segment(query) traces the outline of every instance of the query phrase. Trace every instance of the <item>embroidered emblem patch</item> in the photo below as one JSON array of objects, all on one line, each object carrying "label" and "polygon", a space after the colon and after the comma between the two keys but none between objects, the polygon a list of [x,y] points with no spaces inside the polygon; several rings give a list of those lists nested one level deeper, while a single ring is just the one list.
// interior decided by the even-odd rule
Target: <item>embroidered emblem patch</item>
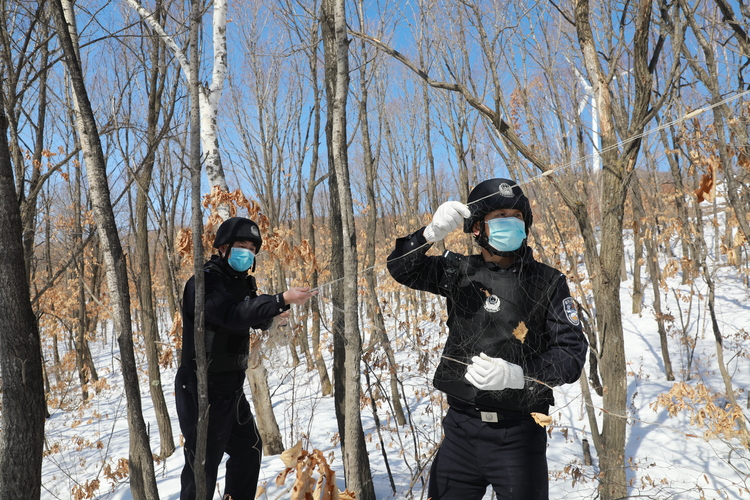
[{"label": "embroidered emblem patch", "polygon": [[484,306],[485,310],[489,312],[497,312],[500,308],[500,300],[497,296],[493,294],[488,296],[485,301]]},{"label": "embroidered emblem patch", "polygon": [[515,196],[513,192],[512,188],[509,184],[505,183],[501,183],[498,187],[498,191],[501,196],[509,198],[513,198]]},{"label": "embroidered emblem patch", "polygon": [[250,230],[253,235],[257,237],[260,237],[260,234],[258,228],[255,226],[251,226]]},{"label": "embroidered emblem patch", "polygon": [[563,300],[563,307],[567,318],[570,323],[576,326],[580,325],[579,324],[579,318],[576,305],[574,299],[570,297]]}]

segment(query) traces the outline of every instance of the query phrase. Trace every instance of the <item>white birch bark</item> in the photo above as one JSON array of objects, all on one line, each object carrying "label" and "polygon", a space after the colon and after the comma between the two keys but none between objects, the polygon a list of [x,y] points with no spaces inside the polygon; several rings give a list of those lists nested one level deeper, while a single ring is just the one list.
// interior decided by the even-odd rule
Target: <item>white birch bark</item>
[{"label": "white birch bark", "polygon": [[[226,0],[216,0],[214,4],[213,17],[213,41],[214,57],[211,83],[207,86],[199,84],[200,125],[201,135],[202,157],[209,186],[217,186],[223,190],[228,192],[228,186],[222,164],[218,141],[217,121],[219,104],[223,91],[227,73],[226,17],[228,4]],[[184,51],[166,31],[154,19],[152,14],[142,6],[138,0],[125,0],[162,38],[164,42],[177,59],[188,83],[191,84],[191,72],[190,63]],[[220,216],[224,219],[229,217],[228,207],[222,206],[218,208]]]}]

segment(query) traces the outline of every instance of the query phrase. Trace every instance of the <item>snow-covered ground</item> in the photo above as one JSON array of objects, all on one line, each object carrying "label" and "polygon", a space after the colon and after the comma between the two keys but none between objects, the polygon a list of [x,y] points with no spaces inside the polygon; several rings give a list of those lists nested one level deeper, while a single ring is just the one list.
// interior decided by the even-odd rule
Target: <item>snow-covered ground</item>
[{"label": "snow-covered ground", "polygon": [[[674,383],[666,380],[655,319],[651,307],[651,286],[646,286],[645,306],[641,315],[631,314],[631,281],[622,284],[623,319],[628,367],[629,419],[626,450],[631,497],[661,499],[737,499],[749,497],[750,455],[736,439],[704,439],[705,428],[691,423],[687,410],[670,417],[667,408],[654,406],[659,395],[668,392]],[[55,410],[45,426],[48,452],[43,465],[43,499],[74,498],[74,491],[85,492],[88,488],[98,499],[131,499],[127,481],[117,477],[118,461],[129,456],[125,398],[117,356],[117,345],[111,337],[93,343],[101,376],[106,378],[109,388],[101,391],[89,404],[75,411]],[[378,499],[426,498],[426,488],[414,477],[420,468],[429,467],[430,457],[439,441],[442,396],[431,388],[431,375],[436,365],[441,337],[439,320],[425,320],[408,331],[390,319],[389,331],[397,356],[411,423],[399,428],[387,403],[382,402],[378,410],[382,428],[378,434],[369,404],[361,410]],[[336,473],[340,489],[344,489],[333,397],[322,397],[317,372],[307,372],[304,363],[293,367],[287,344],[268,350],[266,361],[275,413],[287,448],[302,440],[305,450],[321,449]],[[556,406],[550,411],[555,423],[549,430],[550,499],[596,499],[597,457],[578,383],[556,389]],[[676,318],[670,329],[670,353],[677,381],[685,381],[692,389],[704,384],[710,391],[721,394],[725,389],[716,363],[716,349],[706,304],[706,285],[698,279],[692,293],[675,278],[668,291],[662,293],[663,310]],[[734,267],[716,269],[718,321],[726,340],[724,356],[746,416],[750,378],[750,290],[743,285]],[[174,369],[163,370],[164,392],[172,412],[177,451],[166,460],[155,465],[161,499],[179,499],[179,475],[184,462],[174,404],[173,385]],[[289,498],[290,477],[282,488],[273,483],[285,466],[277,455],[264,458],[260,481],[266,488],[263,499]],[[144,415],[150,427],[152,451],[158,453],[158,432],[144,377],[143,395]],[[685,379],[688,356],[680,317],[688,324],[687,337],[696,340],[689,381]],[[590,444],[594,465],[584,465],[582,444],[585,438]],[[388,388],[387,373],[376,367],[371,374],[372,384],[378,379]],[[379,440],[383,440],[396,491],[392,490]],[[367,360],[373,365],[384,356],[380,350],[373,350]],[[678,307],[673,290],[681,290],[688,299]],[[327,306],[327,297],[323,292],[319,300]],[[416,326],[422,330],[418,339],[414,334]],[[98,490],[89,488],[98,479]],[[419,370],[425,362],[431,368]],[[594,396],[595,408],[601,401]]]}]

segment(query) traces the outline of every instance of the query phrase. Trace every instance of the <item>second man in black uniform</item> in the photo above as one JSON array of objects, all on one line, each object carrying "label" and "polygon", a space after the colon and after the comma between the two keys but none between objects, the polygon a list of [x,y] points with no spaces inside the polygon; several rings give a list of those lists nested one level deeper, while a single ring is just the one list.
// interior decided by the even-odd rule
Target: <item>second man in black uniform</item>
[{"label": "second man in black uniform", "polygon": [[[530,203],[520,187],[512,180],[498,178],[481,182],[470,193],[467,204],[449,200],[438,208],[430,224],[410,235],[399,239],[388,260],[388,269],[395,280],[411,288],[439,294],[446,298],[449,333],[434,379],[434,387],[446,393],[449,409],[443,421],[444,438],[432,464],[429,485],[429,496],[434,500],[469,500],[482,498],[490,484],[500,500],[545,500],[549,497],[546,455],[546,432],[530,415],[534,412],[546,414],[554,402],[552,387],[577,381],[584,365],[587,345],[565,277],[562,273],[535,260],[531,248],[526,244],[533,217]],[[471,234],[480,248],[479,254],[466,256],[447,251],[443,256],[426,256],[431,245],[458,227]]]}]

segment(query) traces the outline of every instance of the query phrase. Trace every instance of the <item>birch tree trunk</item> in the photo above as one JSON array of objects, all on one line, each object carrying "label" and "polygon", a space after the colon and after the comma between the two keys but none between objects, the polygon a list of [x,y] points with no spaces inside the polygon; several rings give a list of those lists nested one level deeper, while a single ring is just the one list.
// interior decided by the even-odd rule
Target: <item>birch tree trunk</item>
[{"label": "birch tree trunk", "polygon": [[150,500],[158,498],[153,462],[146,426],[143,418],[137,368],[133,346],[129,288],[125,258],[119,237],[107,182],[106,162],[99,137],[98,129],[85,85],[77,48],[71,35],[77,33],[72,5],[68,0],[53,0],[52,7],[57,27],[58,35],[70,76],[76,111],[76,116],[87,172],[95,221],[100,234],[111,301],[112,316],[120,350],[123,378],[126,394],[130,445],[129,454],[129,466],[131,490],[135,500]]},{"label": "birch tree trunk", "polygon": [[40,339],[35,316],[31,306],[28,281],[25,274],[21,215],[14,186],[14,177],[7,137],[8,125],[2,94],[0,94],[0,198],[4,205],[0,213],[0,307],[0,363],[2,402],[0,442],[0,500],[10,500],[40,497],[45,415],[46,411]]},{"label": "birch tree trunk", "polygon": [[[198,84],[198,98],[200,113],[200,140],[203,154],[202,158],[209,186],[217,186],[224,191],[228,191],[228,185],[222,164],[218,141],[218,108],[221,98],[226,78],[228,65],[226,35],[227,12],[228,4],[227,0],[218,0],[213,3],[213,14],[212,37],[214,53],[213,58],[212,78],[209,86]],[[153,13],[148,12],[137,0],[126,0],[161,38],[179,62],[185,77],[190,85],[191,72],[198,74],[198,68],[192,68],[193,62],[189,60],[186,54],[156,20]],[[230,218],[229,208],[222,204],[217,210],[222,219]]]},{"label": "birch tree trunk", "polygon": [[336,409],[343,417],[344,427],[341,431],[343,460],[347,488],[355,492],[359,500],[375,500],[375,495],[360,414],[360,384],[361,340],[358,321],[357,252],[353,205],[349,180],[346,128],[346,113],[349,82],[348,45],[345,11],[345,2],[341,0],[324,0],[323,5],[323,21],[327,87],[331,128],[330,133],[337,195],[341,214],[341,233],[343,245],[344,329],[341,333],[344,346],[343,373],[339,374],[342,385],[336,388],[337,393],[343,389],[343,397],[337,394],[337,400],[342,406]]}]

